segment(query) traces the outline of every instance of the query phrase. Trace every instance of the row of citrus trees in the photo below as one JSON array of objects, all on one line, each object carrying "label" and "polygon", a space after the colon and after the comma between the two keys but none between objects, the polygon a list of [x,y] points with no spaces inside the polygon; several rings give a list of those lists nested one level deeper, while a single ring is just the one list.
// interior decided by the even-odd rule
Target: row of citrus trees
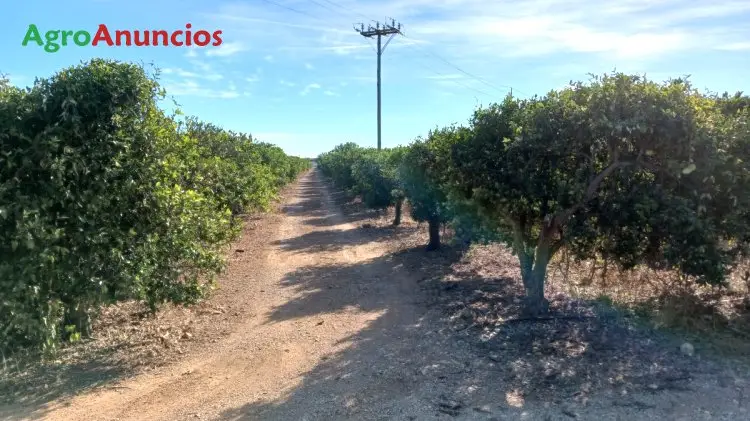
[{"label": "row of citrus trees", "polygon": [[74,339],[90,333],[91,318],[102,305],[122,300],[140,299],[154,309],[163,302],[193,303],[211,288],[213,277],[224,267],[222,248],[238,235],[239,224],[234,215],[268,208],[279,189],[309,167],[309,160],[287,156],[280,148],[191,119],[178,120],[165,114],[157,105],[164,93],[140,66],[97,59],[83,65],[67,68],[48,79],[37,80],[31,89],[18,89],[0,80],[0,312],[0,351],[31,347],[53,351],[62,340]]},{"label": "row of citrus trees", "polygon": [[408,200],[414,219],[428,222],[430,250],[439,247],[439,226],[451,223],[465,240],[505,241],[518,257],[527,297],[526,308],[531,315],[548,311],[543,289],[548,264],[563,247],[579,258],[603,257],[617,262],[625,269],[640,265],[677,270],[699,282],[721,284],[734,264],[746,253],[750,237],[750,100],[740,93],[734,96],[699,93],[686,80],[673,80],[660,84],[635,76],[613,73],[530,99],[507,98],[501,103],[476,110],[467,126],[453,126],[431,131],[426,139],[418,139],[409,146],[379,151],[345,143],[318,158],[321,170],[339,186],[362,196],[366,205],[381,208]]}]

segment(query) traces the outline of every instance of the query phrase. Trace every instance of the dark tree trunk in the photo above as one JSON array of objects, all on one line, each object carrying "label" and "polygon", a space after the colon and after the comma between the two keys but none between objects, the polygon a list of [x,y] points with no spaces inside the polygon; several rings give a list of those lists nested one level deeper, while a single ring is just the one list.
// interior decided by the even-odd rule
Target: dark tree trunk
[{"label": "dark tree trunk", "polygon": [[395,217],[393,223],[394,227],[400,225],[402,216],[402,211],[403,199],[398,199],[395,204]]},{"label": "dark tree trunk", "polygon": [[440,224],[438,218],[429,218],[428,222],[429,242],[426,249],[430,251],[439,249],[441,245],[440,242]]}]

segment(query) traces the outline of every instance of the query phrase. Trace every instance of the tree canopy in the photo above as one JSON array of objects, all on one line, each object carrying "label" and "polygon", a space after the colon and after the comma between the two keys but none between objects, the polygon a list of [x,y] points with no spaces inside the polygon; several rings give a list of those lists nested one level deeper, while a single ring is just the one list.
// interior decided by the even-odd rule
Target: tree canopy
[{"label": "tree canopy", "polygon": [[267,208],[281,186],[290,181],[311,164],[306,160],[288,156],[275,146],[254,144],[249,135],[235,133],[192,119],[177,121],[157,107],[163,93],[157,82],[138,65],[97,59],[64,69],[48,79],[38,79],[33,87],[22,90],[0,81],[0,290],[4,291],[0,306],[0,350],[31,346],[53,351],[63,336],[70,340],[88,334],[91,316],[103,304],[126,299],[141,299],[153,308],[166,301],[182,303],[195,302],[213,287],[212,278],[223,268],[223,247],[236,237],[239,225],[232,214]]},{"label": "tree canopy", "polygon": [[[704,283],[721,283],[738,257],[747,251],[748,231],[750,127],[747,97],[739,93],[733,96],[698,93],[685,78],[658,83],[641,76],[618,73],[594,76],[588,83],[578,82],[540,97],[520,99],[509,96],[500,103],[477,109],[466,127],[453,126],[431,131],[426,140],[418,139],[410,145],[398,173],[416,220],[432,221],[430,248],[436,248],[432,227],[447,222],[458,226],[472,224],[493,230],[495,239],[506,242],[518,256],[531,314],[547,311],[543,291],[548,263],[563,246],[578,257],[602,256],[616,261],[625,269],[641,264],[677,270]],[[350,160],[342,166],[357,167],[356,155],[347,155]]]}]

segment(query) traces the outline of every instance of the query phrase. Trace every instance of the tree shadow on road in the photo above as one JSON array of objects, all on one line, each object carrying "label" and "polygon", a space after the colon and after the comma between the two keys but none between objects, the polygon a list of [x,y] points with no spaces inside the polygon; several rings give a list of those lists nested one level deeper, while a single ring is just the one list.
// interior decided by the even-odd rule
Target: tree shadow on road
[{"label": "tree shadow on road", "polygon": [[[342,351],[327,356],[304,375],[301,384],[277,401],[258,401],[221,413],[222,419],[274,420],[304,419],[313,420],[373,420],[462,419],[518,419],[524,411],[528,419],[563,419],[587,410],[587,419],[612,419],[612,410],[630,414],[635,409],[649,411],[644,416],[671,418],[680,414],[675,402],[686,402],[685,416],[695,410],[686,394],[695,392],[690,380],[696,371],[695,359],[685,358],[650,333],[638,330],[625,318],[605,312],[592,303],[572,301],[564,297],[552,297],[553,319],[538,321],[520,320],[521,289],[518,279],[511,275],[495,277],[478,276],[456,264],[463,254],[451,249],[435,254],[414,248],[351,265],[310,266],[291,273],[282,282],[300,297],[275,309],[270,316],[270,323],[318,315],[324,322],[327,315],[343,311],[372,313],[374,318],[368,326],[332,345],[346,345]],[[720,395],[728,391],[707,389],[702,392]],[[589,400],[597,400],[596,406],[587,407]],[[621,419],[645,419],[634,416]]]},{"label": "tree shadow on road", "polygon": [[318,216],[326,214],[323,204],[323,196],[321,192],[325,187],[325,182],[315,178],[307,178],[299,181],[296,194],[297,201],[282,206],[283,212],[292,215],[316,215]]},{"label": "tree shadow on road", "polygon": [[360,227],[349,229],[334,229],[314,231],[293,238],[275,241],[272,244],[286,251],[313,253],[317,253],[337,251],[354,247],[365,244],[388,240],[393,231],[392,229],[384,228],[366,228]]},{"label": "tree shadow on road", "polygon": [[109,350],[102,350],[82,362],[58,364],[53,362],[40,364],[37,357],[20,358],[21,362],[28,358],[28,362],[10,363],[0,370],[2,377],[0,381],[0,420],[18,419],[22,413],[24,419],[40,419],[44,417],[44,406],[54,400],[73,396],[85,390],[96,387],[105,387],[111,382],[125,378],[128,372],[127,367],[112,360]]},{"label": "tree shadow on road", "polygon": [[[413,367],[427,365],[432,355],[416,353],[414,344],[420,341],[432,343],[432,338],[439,336],[430,323],[424,323],[429,312],[419,292],[420,273],[447,267],[452,259],[457,259],[459,255],[448,250],[438,253],[427,253],[421,247],[391,254],[352,265],[311,266],[290,273],[282,281],[285,287],[293,289],[302,296],[277,308],[268,316],[271,323],[317,315],[321,317],[342,311],[373,313],[374,320],[364,329],[340,340],[337,344],[350,344],[342,353],[330,355],[305,376],[304,383],[282,402],[249,405],[222,413],[222,419],[256,419],[271,420],[306,419],[398,419],[398,414],[388,409],[376,416],[373,411],[380,411],[393,402],[408,398],[414,382]],[[321,329],[336,328],[329,323],[320,325]]]},{"label": "tree shadow on road", "polygon": [[[423,248],[414,248],[372,259],[365,263],[350,265],[328,265],[304,267],[285,276],[281,282],[282,286],[292,289],[301,294],[301,298],[289,302],[276,308],[269,318],[270,322],[293,319],[320,314],[330,313],[353,308],[365,312],[389,310],[397,304],[425,304],[420,294],[415,294],[423,273],[431,273],[449,266],[451,260],[458,260],[460,251],[446,247],[439,252],[425,252]],[[399,303],[393,300],[406,300]]]},{"label": "tree shadow on road", "polygon": [[372,212],[357,212],[359,213],[349,214],[342,218],[341,214],[326,214],[319,217],[307,219],[304,223],[307,225],[318,227],[330,227],[340,225],[342,221],[353,223],[364,221],[372,218],[376,216],[376,214]]}]

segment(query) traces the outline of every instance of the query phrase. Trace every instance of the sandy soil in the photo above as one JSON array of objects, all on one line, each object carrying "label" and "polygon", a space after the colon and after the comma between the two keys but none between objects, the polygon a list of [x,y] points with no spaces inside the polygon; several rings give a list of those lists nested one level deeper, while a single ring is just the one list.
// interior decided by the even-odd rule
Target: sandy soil
[{"label": "sandy soil", "polygon": [[[64,378],[90,375],[92,366],[57,374],[56,394],[45,394],[46,384],[15,395],[14,401],[0,408],[0,419],[97,420],[440,420],[563,420],[651,420],[750,419],[748,373],[729,363],[720,363],[704,355],[685,356],[674,342],[634,326],[628,319],[559,295],[552,300],[556,318],[542,322],[518,320],[519,291],[514,260],[486,262],[479,256],[448,248],[434,254],[422,251],[425,229],[409,221],[397,228],[367,213],[343,212],[331,191],[312,170],[288,193],[283,212],[249,225],[241,240],[233,247],[231,264],[217,295],[197,309],[172,309],[169,313],[175,329],[157,332],[167,353],[161,364],[153,363],[153,350],[143,350],[145,363],[127,368],[138,375],[117,372],[79,394],[60,392]],[[119,353],[138,355],[138,349]],[[135,322],[123,317],[122,324]]]}]

